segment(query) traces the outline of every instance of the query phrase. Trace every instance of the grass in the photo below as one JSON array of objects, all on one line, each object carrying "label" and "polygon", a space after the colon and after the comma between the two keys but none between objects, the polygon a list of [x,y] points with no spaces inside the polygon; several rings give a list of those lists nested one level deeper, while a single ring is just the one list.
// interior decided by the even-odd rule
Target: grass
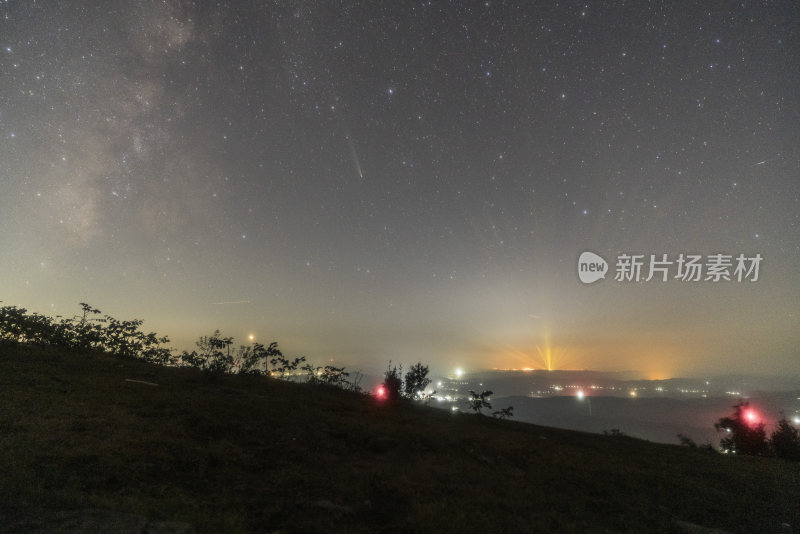
[{"label": "grass", "polygon": [[[417,405],[387,405],[374,399],[333,388],[283,382],[260,377],[213,376],[191,369],[164,368],[100,354],[64,353],[54,349],[19,345],[0,347],[0,503],[17,510],[99,508],[137,513],[153,519],[189,522],[200,532],[401,532],[681,532],[678,520],[735,532],[777,532],[783,522],[800,528],[800,465],[767,458],[732,457],[618,436],[599,436],[465,414],[455,415]],[[125,379],[157,383],[154,387]]]}]

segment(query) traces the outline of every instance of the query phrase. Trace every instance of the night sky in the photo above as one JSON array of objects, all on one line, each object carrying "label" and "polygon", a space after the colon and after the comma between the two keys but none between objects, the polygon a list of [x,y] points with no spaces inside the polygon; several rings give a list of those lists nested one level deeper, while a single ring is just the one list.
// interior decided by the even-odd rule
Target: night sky
[{"label": "night sky", "polygon": [[[168,336],[179,350],[217,329],[240,340],[277,341],[286,354],[381,370],[389,362],[426,362],[437,372],[486,368],[637,370],[647,377],[737,372],[800,373],[800,8],[796,2],[629,2],[625,3],[481,2],[113,2],[35,2],[10,0],[0,7],[0,301],[50,315],[75,315],[84,301],[119,319],[144,318],[144,329]],[[730,281],[676,279],[679,255],[731,255]],[[578,257],[590,250],[609,262],[607,278],[585,285],[578,278]],[[615,281],[616,259],[623,254],[644,256],[642,281]],[[738,255],[762,257],[757,280],[735,278]],[[651,253],[672,262],[667,277],[645,281]]]}]

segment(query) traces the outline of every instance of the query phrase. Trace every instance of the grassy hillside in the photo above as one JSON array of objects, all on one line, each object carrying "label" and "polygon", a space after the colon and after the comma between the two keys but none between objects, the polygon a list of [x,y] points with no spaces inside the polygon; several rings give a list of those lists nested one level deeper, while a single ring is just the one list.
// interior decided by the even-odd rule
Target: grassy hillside
[{"label": "grassy hillside", "polygon": [[415,405],[391,405],[333,388],[289,383],[258,377],[212,376],[193,369],[168,368],[97,354],[81,355],[25,346],[0,346],[0,513],[13,516],[29,509],[97,508],[139,513],[149,518],[189,522],[200,532],[398,532],[683,532],[677,521],[742,532],[781,532],[785,522],[796,532],[800,523],[800,466],[772,459],[732,457],[620,437],[592,435],[470,415],[455,415]]}]

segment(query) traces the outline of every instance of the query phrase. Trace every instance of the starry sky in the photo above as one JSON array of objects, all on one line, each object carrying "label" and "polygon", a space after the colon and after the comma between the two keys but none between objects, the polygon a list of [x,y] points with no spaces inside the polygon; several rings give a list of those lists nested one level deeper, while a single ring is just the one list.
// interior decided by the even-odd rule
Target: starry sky
[{"label": "starry sky", "polygon": [[[0,301],[50,315],[75,315],[84,301],[119,319],[144,318],[144,329],[169,336],[177,349],[191,348],[194,340],[217,329],[240,340],[277,341],[286,353],[354,368],[383,369],[388,362],[428,362],[435,371],[511,368],[634,370],[649,378],[735,372],[800,374],[800,45],[800,8],[796,2],[447,2],[297,1],[251,2],[127,1],[37,2],[5,0],[0,12]],[[675,262],[666,280],[615,281],[615,263],[620,254],[656,255],[674,262],[681,254],[762,257],[758,279],[732,280],[680,280]],[[585,285],[578,278],[578,257],[590,250],[609,262],[607,278]]]}]

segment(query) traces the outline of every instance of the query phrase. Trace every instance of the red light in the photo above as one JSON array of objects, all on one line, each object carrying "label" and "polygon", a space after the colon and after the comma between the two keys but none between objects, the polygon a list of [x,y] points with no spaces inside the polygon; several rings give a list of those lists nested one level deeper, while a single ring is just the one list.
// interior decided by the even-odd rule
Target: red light
[{"label": "red light", "polygon": [[749,409],[745,411],[744,416],[747,423],[751,425],[756,424],[760,421],[760,417],[755,410]]},{"label": "red light", "polygon": [[382,385],[380,385],[376,390],[376,397],[379,399],[384,399],[387,397],[387,393],[386,388]]}]

